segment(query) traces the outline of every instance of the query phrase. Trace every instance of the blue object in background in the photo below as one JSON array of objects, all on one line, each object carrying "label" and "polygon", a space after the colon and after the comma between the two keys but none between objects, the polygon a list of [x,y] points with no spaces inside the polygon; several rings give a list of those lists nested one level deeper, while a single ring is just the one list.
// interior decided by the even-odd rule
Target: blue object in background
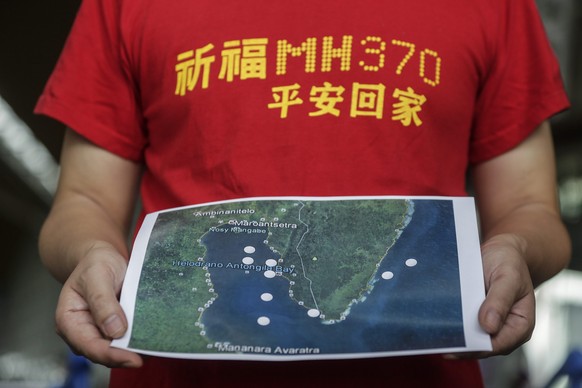
[{"label": "blue object in background", "polygon": [[90,388],[90,372],[91,364],[85,357],[76,355],[69,351],[67,366],[68,373],[67,378],[63,385],[58,388]]},{"label": "blue object in background", "polygon": [[582,350],[576,349],[569,354],[561,368],[557,372],[552,378],[546,385],[545,388],[549,388],[561,377],[566,375],[569,379],[569,386],[572,388],[582,388]]}]

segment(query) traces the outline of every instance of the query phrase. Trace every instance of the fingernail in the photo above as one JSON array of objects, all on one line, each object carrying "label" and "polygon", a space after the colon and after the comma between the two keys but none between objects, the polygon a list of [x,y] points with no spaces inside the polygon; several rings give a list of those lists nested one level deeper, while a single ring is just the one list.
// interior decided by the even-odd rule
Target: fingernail
[{"label": "fingernail", "polygon": [[106,320],[103,325],[105,334],[111,338],[116,338],[122,334],[123,334],[124,327],[122,322],[120,318],[116,315],[112,315]]}]

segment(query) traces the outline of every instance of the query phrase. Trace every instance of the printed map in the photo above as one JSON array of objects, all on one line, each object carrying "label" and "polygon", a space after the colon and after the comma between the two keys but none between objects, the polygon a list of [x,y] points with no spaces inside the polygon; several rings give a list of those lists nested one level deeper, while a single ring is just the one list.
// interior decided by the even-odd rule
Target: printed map
[{"label": "printed map", "polygon": [[255,199],[222,202],[155,213],[143,224],[147,231],[141,257],[132,257],[132,265],[138,262],[142,265],[135,290],[124,290],[124,297],[130,300],[131,333],[117,346],[174,357],[211,358],[315,357],[319,358],[380,356],[395,352],[424,352],[444,348],[466,348],[465,328],[453,201],[438,199],[384,198],[355,198],[347,199],[289,198]]}]

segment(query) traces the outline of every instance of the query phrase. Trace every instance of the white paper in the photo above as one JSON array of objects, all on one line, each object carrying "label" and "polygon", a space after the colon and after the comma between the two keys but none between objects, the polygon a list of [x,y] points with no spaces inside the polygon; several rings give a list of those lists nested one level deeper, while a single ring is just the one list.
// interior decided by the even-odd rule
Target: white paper
[{"label": "white paper", "polygon": [[478,326],[477,312],[485,297],[478,231],[473,198],[466,197],[393,197],[271,197],[224,201],[166,210],[147,215],[136,238],[121,297],[121,303],[129,322],[129,330],[123,338],[113,341],[112,346],[164,357],[200,359],[274,360],[339,359],[491,350],[491,338]]}]

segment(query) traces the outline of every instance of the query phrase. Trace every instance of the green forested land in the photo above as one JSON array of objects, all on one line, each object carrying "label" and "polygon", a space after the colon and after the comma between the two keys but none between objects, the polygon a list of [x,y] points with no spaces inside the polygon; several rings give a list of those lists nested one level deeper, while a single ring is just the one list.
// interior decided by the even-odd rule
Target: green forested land
[{"label": "green forested land", "polygon": [[213,297],[205,283],[205,271],[171,265],[174,260],[197,261],[198,257],[204,257],[204,248],[197,242],[201,235],[198,228],[192,228],[191,219],[187,213],[175,213],[171,218],[166,214],[160,214],[153,230],[147,250],[137,296],[134,325],[130,346],[136,348],[175,352],[184,352],[194,348],[200,348],[205,345],[204,337],[200,336],[200,328],[195,325],[200,315],[197,309]]},{"label": "green forested land", "polygon": [[353,299],[357,299],[368,289],[368,283],[377,269],[377,265],[385,255],[388,248],[393,244],[397,231],[402,225],[407,209],[405,201],[370,201],[351,202],[307,202],[301,212],[301,219],[309,228],[309,232],[304,235],[298,248],[298,255],[295,251],[305,229],[295,232],[288,248],[286,266],[302,257],[302,264],[296,264],[310,281],[298,275],[292,288],[295,300],[303,301],[306,307],[317,307],[326,319],[338,319]]}]

